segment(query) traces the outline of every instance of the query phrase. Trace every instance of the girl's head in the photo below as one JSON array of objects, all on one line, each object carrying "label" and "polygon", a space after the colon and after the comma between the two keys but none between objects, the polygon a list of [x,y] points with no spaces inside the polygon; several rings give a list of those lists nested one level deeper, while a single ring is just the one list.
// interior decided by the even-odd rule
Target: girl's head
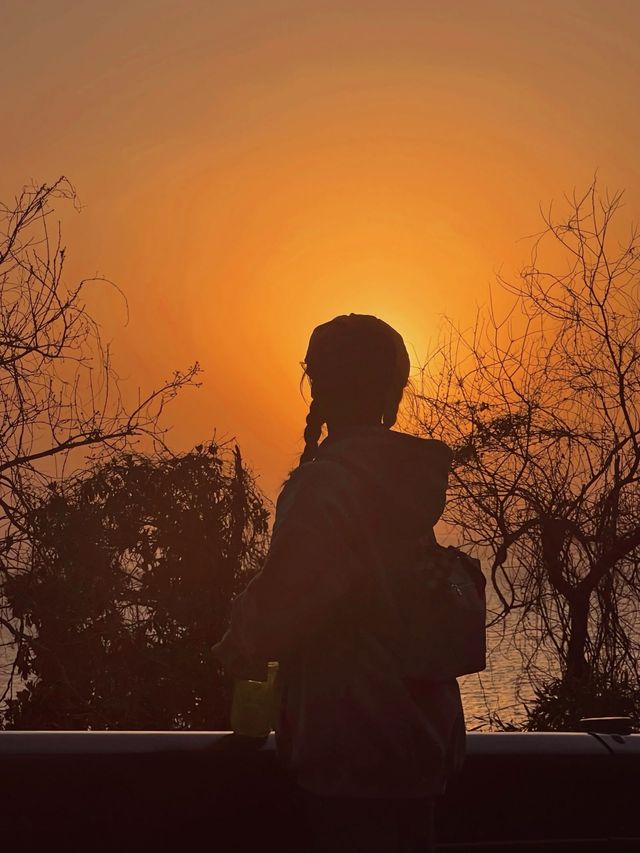
[{"label": "girl's head", "polygon": [[395,423],[399,406],[409,375],[410,366],[408,354],[402,338],[392,327],[373,316],[352,314],[339,316],[317,327],[312,333],[304,363],[305,371],[311,383],[311,404],[304,433],[305,447],[300,462],[310,461],[315,456],[323,424],[331,430],[343,426],[382,424],[389,429]]}]

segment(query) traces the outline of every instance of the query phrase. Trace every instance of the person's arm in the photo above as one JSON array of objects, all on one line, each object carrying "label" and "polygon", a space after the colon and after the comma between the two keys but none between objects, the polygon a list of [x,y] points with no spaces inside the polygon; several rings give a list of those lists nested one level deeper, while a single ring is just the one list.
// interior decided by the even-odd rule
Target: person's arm
[{"label": "person's arm", "polygon": [[354,506],[349,474],[334,463],[316,462],[293,473],[279,498],[271,544],[262,570],[234,601],[229,630],[213,651],[223,665],[237,677],[266,678],[266,661],[281,659],[291,652],[329,617],[335,604],[347,592],[358,565],[357,555],[350,543],[354,541]]}]

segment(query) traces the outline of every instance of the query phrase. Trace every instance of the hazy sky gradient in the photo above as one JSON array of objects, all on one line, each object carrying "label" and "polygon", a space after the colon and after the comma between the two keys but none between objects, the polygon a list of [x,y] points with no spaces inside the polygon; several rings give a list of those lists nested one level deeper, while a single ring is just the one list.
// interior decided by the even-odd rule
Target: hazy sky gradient
[{"label": "hazy sky gradient", "polygon": [[91,298],[127,388],[150,384],[198,358],[205,371],[202,390],[185,393],[169,412],[175,447],[186,448],[213,434],[235,435],[271,495],[299,453],[306,407],[298,392],[300,364],[311,328],[336,314],[352,311],[374,313],[394,323],[421,355],[444,313],[468,322],[499,268],[508,274],[526,259],[526,244],[516,241],[539,228],[537,206],[589,182],[596,168],[604,185],[627,188],[630,218],[640,209],[639,149],[640,3],[624,2],[463,0],[382,3],[363,0],[227,3],[186,0],[82,0],[4,1],[0,41],[3,82],[0,193],[5,200],[30,179],[49,181],[64,173],[73,181],[85,206],[82,214],[63,213],[72,275],[100,273],[116,281],[129,298],[130,322],[116,293],[100,286]]}]

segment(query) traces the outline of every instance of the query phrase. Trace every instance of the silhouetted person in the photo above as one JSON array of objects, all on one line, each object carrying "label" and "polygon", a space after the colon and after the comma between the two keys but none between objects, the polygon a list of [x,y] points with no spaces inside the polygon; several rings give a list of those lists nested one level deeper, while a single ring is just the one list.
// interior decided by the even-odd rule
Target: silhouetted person
[{"label": "silhouetted person", "polygon": [[[307,798],[313,838],[318,852],[409,853],[432,850],[432,802],[464,754],[464,724],[458,683],[402,679],[392,648],[399,621],[389,591],[395,568],[421,537],[429,534],[444,508],[451,452],[445,444],[392,431],[409,373],[409,358],[401,336],[378,318],[353,314],[339,317],[314,329],[304,364],[313,395],[304,433],[305,445],[300,464],[286,482],[279,497],[271,546],[263,569],[234,604],[230,629],[216,649],[221,661],[238,677],[249,677],[268,660],[280,661],[281,706],[275,736],[280,759],[293,771]],[[325,423],[329,436],[317,446]]]}]

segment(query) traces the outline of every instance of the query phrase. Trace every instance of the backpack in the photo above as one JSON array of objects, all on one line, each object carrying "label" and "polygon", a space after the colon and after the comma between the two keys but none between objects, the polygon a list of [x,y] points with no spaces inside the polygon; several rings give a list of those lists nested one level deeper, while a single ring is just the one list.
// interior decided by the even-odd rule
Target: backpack
[{"label": "backpack", "polygon": [[[382,629],[383,641],[393,653],[403,678],[433,681],[445,681],[486,669],[486,581],[478,559],[453,546],[440,546],[432,529],[428,534],[413,542],[403,556],[393,552],[386,558],[395,565],[385,591],[392,601],[377,601],[378,618],[374,617],[370,627],[377,635],[380,621],[386,623],[386,629]],[[362,473],[344,459],[325,454],[323,458],[349,470],[362,483]],[[394,615],[392,629],[382,613],[390,607]],[[364,489],[376,500],[375,493],[370,484],[363,483]]]},{"label": "backpack", "polygon": [[420,540],[408,559],[403,559],[394,569],[389,589],[398,617],[399,631],[394,643],[394,651],[404,677],[441,681],[480,671],[486,669],[486,614],[485,579],[478,560],[453,546],[442,547],[432,534]]}]

